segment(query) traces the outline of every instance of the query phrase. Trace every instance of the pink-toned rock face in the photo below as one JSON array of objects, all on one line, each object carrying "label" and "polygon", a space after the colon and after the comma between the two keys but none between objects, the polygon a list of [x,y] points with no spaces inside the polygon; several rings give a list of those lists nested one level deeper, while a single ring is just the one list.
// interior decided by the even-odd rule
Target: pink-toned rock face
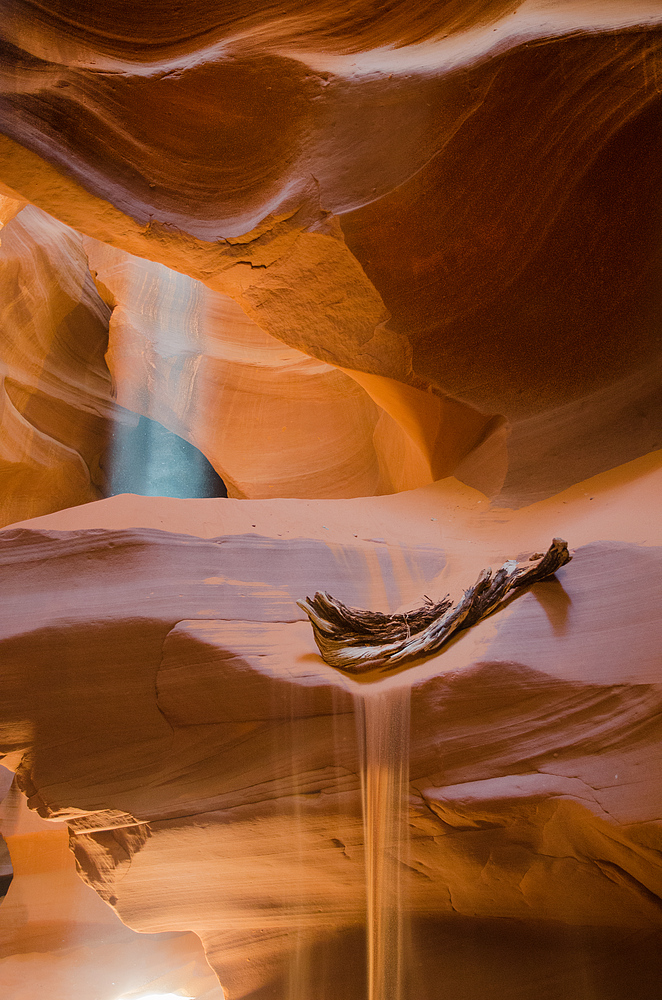
[{"label": "pink-toned rock face", "polygon": [[[617,476],[599,478],[542,505],[513,514],[481,512],[481,495],[441,485],[394,497],[325,503],[322,525],[318,506],[304,501],[182,501],[119,497],[3,532],[3,591],[12,595],[1,653],[6,677],[3,740],[32,809],[68,822],[80,872],[132,927],[146,932],[195,930],[230,997],[278,997],[319,985],[320,996],[364,997],[362,975],[347,983],[341,971],[316,978],[319,965],[360,964],[365,903],[358,744],[353,693],[360,688],[322,663],[296,599],[319,585],[351,604],[392,610],[470,583],[481,560],[500,561],[518,543],[526,549],[552,522],[578,541],[572,562],[499,615],[465,634],[447,651],[392,679],[411,688],[409,875],[403,884],[412,921],[411,986],[437,998],[436,986],[413,970],[439,967],[465,995],[523,946],[569,991],[578,947],[605,996],[623,996],[625,964],[639,956],[638,988],[648,997],[656,965],[647,941],[659,931],[659,750],[660,530],[644,518],[624,529],[627,509],[649,510],[660,488],[660,471],[650,461]],[[528,963],[504,973],[504,989],[534,997],[539,981]],[[468,974],[452,943],[472,927],[463,947],[476,969]],[[629,948],[614,944],[624,933],[632,938]]]},{"label": "pink-toned rock face", "polygon": [[[661,525],[662,394],[660,390],[662,11],[659,0],[450,0],[412,3],[148,4],[5,1],[0,26],[0,402],[1,754],[16,776],[0,821],[16,876],[0,911],[0,987],[9,1000],[86,995],[121,1000],[176,993],[205,1000],[475,1000],[483,996],[529,1000],[658,1000],[660,976]],[[353,606],[392,612],[469,587],[483,567],[544,550],[554,535],[569,539],[573,561],[436,654],[385,680],[352,681],[323,663],[298,600],[321,588]],[[368,697],[392,708],[391,748],[406,744],[406,826],[397,877],[402,913],[403,987],[366,988],[366,868],[387,823],[369,833]],[[230,499],[174,499],[112,494],[113,433],[149,417],[199,450],[227,483]]]}]

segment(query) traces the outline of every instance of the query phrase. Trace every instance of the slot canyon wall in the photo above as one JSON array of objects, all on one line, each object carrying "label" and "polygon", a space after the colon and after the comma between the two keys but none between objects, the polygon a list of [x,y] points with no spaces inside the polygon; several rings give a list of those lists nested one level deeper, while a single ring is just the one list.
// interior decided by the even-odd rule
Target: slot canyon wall
[{"label": "slot canyon wall", "polygon": [[[0,984],[5,1000],[127,1000],[170,995],[208,1000],[658,1000],[662,973],[662,390],[662,6],[659,0],[453,0],[249,3],[0,0],[0,650],[0,887]],[[405,926],[402,996],[366,993],[366,881],[358,684],[324,663],[298,600],[324,589],[351,606],[393,613],[464,591],[483,568],[544,551],[555,535],[569,540],[573,561],[433,655],[384,682],[410,690],[408,844],[400,865]]]}]

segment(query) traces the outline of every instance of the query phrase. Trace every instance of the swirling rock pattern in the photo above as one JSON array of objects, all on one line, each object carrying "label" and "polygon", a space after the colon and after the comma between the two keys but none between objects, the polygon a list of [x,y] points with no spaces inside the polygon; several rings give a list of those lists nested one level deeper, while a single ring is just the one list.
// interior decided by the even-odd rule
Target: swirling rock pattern
[{"label": "swirling rock pattern", "polygon": [[107,358],[118,401],[125,409],[152,418],[191,442],[207,456],[235,497],[341,497],[389,493],[405,484],[416,486],[434,479],[422,456],[415,467],[416,448],[408,446],[413,458],[404,462],[393,484],[381,443],[385,436],[389,444],[400,438],[403,453],[408,440],[351,377],[274,339],[257,327],[231,298],[162,265],[140,259],[88,238],[84,243],[98,289],[112,307]]},{"label": "swirling rock pattern", "polygon": [[221,988],[204,958],[199,941],[194,934],[164,935],[141,935],[124,926],[116,915],[77,875],[74,859],[69,849],[66,824],[45,820],[29,809],[10,772],[3,768],[1,774],[0,822],[11,851],[14,867],[11,897],[4,901],[0,922],[1,977],[4,993],[16,1000],[26,1000],[42,991],[60,998],[70,991],[95,993],[104,1000],[111,1000],[120,992],[140,989],[163,993],[185,986],[190,995],[203,995],[210,1000],[223,1000]]},{"label": "swirling rock pattern", "polygon": [[[80,235],[35,208],[5,197],[2,214],[7,221],[0,259],[6,306],[2,317],[6,366],[3,446],[6,465],[2,513],[4,523],[100,498],[112,490],[114,453],[108,446],[119,422],[133,427],[139,414],[153,419],[196,446],[210,460],[235,496],[340,497],[381,494],[419,486],[453,470],[491,424],[475,409],[409,388],[410,399],[420,411],[419,426],[406,430],[376,403],[354,377],[285,345],[256,326],[232,299],[183,274]],[[490,479],[479,473],[478,484],[487,489]]]},{"label": "swirling rock pattern", "polygon": [[[410,864],[404,876],[413,920],[410,996],[430,1000],[443,995],[616,1000],[659,997],[660,865],[659,504],[662,407],[660,388],[662,16],[659,0],[451,0],[415,3],[216,3],[87,4],[3,0],[0,24],[0,195],[2,312],[0,446],[3,524],[44,514],[2,534],[2,751],[33,811],[67,826],[82,877],[137,931],[183,935],[142,950],[131,934],[114,937],[154,964],[154,985],[218,997],[189,931],[196,932],[229,1000],[363,1000],[363,851],[354,704],[347,683],[320,661],[296,599],[323,587],[350,604],[394,613],[431,590],[456,592],[485,566],[563,535],[575,550],[573,561],[494,621],[486,620],[437,657],[411,668]],[[121,412],[155,417],[206,453],[239,500],[96,499],[104,487],[97,462],[110,422]],[[39,947],[34,925],[53,916],[47,897],[22,930],[19,904],[30,883],[16,878],[3,905],[12,916],[3,965],[16,1000],[45,983],[69,1000],[73,957],[55,953],[24,983],[15,953]],[[84,905],[68,870],[54,881],[73,905]],[[127,992],[148,987],[144,977],[122,980]]]},{"label": "swirling rock pattern", "polygon": [[[651,3],[581,5],[527,1],[518,7],[500,3],[423,5],[409,25],[401,6],[343,12],[329,4],[305,11],[187,11],[160,7],[117,30],[113,6],[102,14],[14,3],[7,21],[0,174],[7,186],[88,234],[191,275],[230,296],[269,334],[327,363],[373,376],[368,392],[406,430],[410,405],[396,399],[386,378],[469,404],[487,417],[500,412],[514,425],[504,501],[533,500],[614,464],[607,438],[620,435],[618,461],[626,461],[659,445],[660,417],[657,400],[659,279],[659,148],[661,14]],[[577,460],[576,421],[585,428],[581,460]],[[542,450],[563,457],[552,465],[535,461]],[[484,430],[469,429],[466,446],[479,445]],[[169,24],[148,41],[147,21]],[[492,494],[503,486],[504,474],[490,472]],[[572,462],[574,479],[563,473],[565,460]]]},{"label": "swirling rock pattern", "polygon": [[110,377],[103,358],[107,344],[109,311],[96,292],[79,235],[33,207],[24,208],[21,202],[13,204],[17,214],[1,229],[0,278],[3,293],[0,356],[2,391],[0,398],[0,473],[2,480],[0,515],[3,523],[98,499],[103,495],[98,488],[98,458],[104,446],[109,422],[117,410],[112,398]]}]

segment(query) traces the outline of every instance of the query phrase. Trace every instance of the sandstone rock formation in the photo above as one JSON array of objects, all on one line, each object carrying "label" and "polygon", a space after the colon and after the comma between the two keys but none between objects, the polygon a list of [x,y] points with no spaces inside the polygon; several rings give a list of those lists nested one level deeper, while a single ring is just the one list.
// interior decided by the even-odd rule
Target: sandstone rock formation
[{"label": "sandstone rock formation", "polygon": [[0,277],[2,288],[2,340],[0,344],[0,369],[2,373],[0,448],[3,523],[98,499],[101,495],[90,471],[103,447],[106,425],[115,412],[104,354],[107,344],[108,310],[95,291],[80,236],[35,208],[14,203],[15,218],[7,220],[1,232]]},{"label": "sandstone rock formation", "polygon": [[[153,932],[195,930],[229,997],[305,995],[363,997],[362,979],[318,978],[319,964],[358,961],[364,916],[362,841],[356,731],[351,684],[321,662],[295,597],[322,585],[348,602],[393,609],[422,593],[458,589],[487,557],[497,562],[516,543],[528,549],[553,524],[576,539],[575,559],[551,582],[538,585],[498,619],[484,621],[449,650],[400,676],[412,688],[409,906],[413,914],[413,988],[434,999],[441,970],[461,995],[475,996],[476,980],[454,953],[458,933],[482,977],[527,942],[562,996],[586,996],[574,978],[580,950],[598,996],[624,996],[623,962],[641,958],[637,995],[652,997],[659,929],[659,755],[660,525],[642,518],[624,527],[627,510],[654,506],[662,482],[658,456],[516,513],[484,512],[481,495],[450,483],[396,496],[350,501],[182,501],[119,497],[29,522],[3,533],[3,592],[11,594],[2,656],[7,678],[3,741],[33,810],[69,823],[80,872],[134,929]],[[535,996],[540,983],[528,964],[503,974],[505,995]],[[495,933],[504,945],[496,956],[487,941]],[[440,970],[418,982],[419,967]]]},{"label": "sandstone rock formation", "polygon": [[[0,253],[1,277],[7,301],[4,323],[5,392],[3,442],[6,486],[1,505],[3,523],[94,500],[112,492],[113,436],[118,427],[134,428],[138,415],[149,417],[195,445],[211,462],[234,496],[347,497],[388,493],[432,482],[440,468],[449,473],[492,425],[471,407],[408,390],[420,414],[420,426],[405,429],[372,399],[355,378],[281,343],[257,327],[232,299],[184,275],[77,234],[34,207],[4,199],[17,213],[6,225]],[[479,474],[477,481],[487,489],[492,479]],[[393,381],[390,396],[406,390]],[[504,443],[497,433],[497,453]]]},{"label": "sandstone rock formation", "polygon": [[[501,413],[513,424],[505,503],[535,499],[659,446],[660,417],[657,395],[659,280],[659,142],[660,14],[656,4],[604,2],[589,12],[573,2],[447,5],[440,12],[426,6],[412,37],[399,9],[338,17],[333,8],[283,19],[267,11],[212,18],[162,9],[169,27],[148,43],[147,25],[160,20],[153,6],[118,32],[113,4],[101,14],[38,8],[14,1],[7,36],[0,175],[10,194],[26,198],[91,236],[190,275],[233,298],[263,330],[306,354],[351,371],[423,452],[435,478],[451,473],[468,451],[499,425],[486,420]],[[460,475],[490,493],[499,492],[506,474],[499,440],[489,453]],[[450,421],[440,400],[450,397],[473,408]]]},{"label": "sandstone rock formation", "polygon": [[376,495],[433,481],[430,466],[393,420],[375,405],[354,379],[330,366],[283,344],[256,326],[229,296],[211,290],[200,282],[160,265],[136,257],[87,238],[84,245],[97,286],[113,310],[110,320],[108,362],[121,406],[152,418],[193,443],[209,459],[235,497],[285,496],[322,498]]},{"label": "sandstone rock formation", "polygon": [[[5,0],[0,28],[0,363],[1,667],[0,752],[16,776],[1,819],[16,876],[0,909],[3,997],[30,1000],[47,988],[54,1000],[93,990],[98,1000],[172,992],[216,1000],[364,1000],[366,953],[365,831],[361,805],[361,688],[322,663],[297,600],[324,588],[349,604],[392,612],[470,585],[484,566],[544,549],[555,534],[568,538],[575,557],[557,576],[385,685],[410,692],[408,843],[402,845],[404,995],[369,1000],[513,998],[556,1000],[658,1000],[660,975],[660,719],[662,400],[660,389],[662,16],[659,0],[484,0],[378,4],[135,4]],[[109,440],[118,421],[131,426],[149,416],[200,449],[228,485],[229,500],[110,497]]]},{"label": "sandstone rock formation", "polygon": [[[77,875],[74,859],[69,849],[66,824],[45,821],[27,807],[24,797],[15,785],[5,791],[0,809],[1,819],[14,864],[14,878],[1,912],[0,938],[3,960],[0,966],[4,995],[19,1000],[29,1000],[36,996],[96,996],[112,1000],[120,994],[146,990],[160,994],[185,986],[191,995],[202,996],[207,1000],[223,1000],[220,988],[207,964],[195,935],[141,935],[125,927],[117,917]],[[3,768],[3,786],[5,775],[13,776]]]}]

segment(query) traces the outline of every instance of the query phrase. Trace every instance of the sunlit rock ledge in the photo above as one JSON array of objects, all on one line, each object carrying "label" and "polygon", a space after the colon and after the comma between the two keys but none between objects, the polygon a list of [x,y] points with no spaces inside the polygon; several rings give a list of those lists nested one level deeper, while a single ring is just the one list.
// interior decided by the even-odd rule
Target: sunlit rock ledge
[{"label": "sunlit rock ledge", "polygon": [[[197,933],[228,997],[288,996],[288,989],[315,988],[314,996],[364,997],[364,985],[331,975],[318,983],[317,964],[360,962],[365,893],[354,684],[322,663],[295,599],[322,586],[349,603],[389,610],[468,585],[479,566],[531,548],[554,527],[575,540],[573,562],[502,613],[463,635],[449,650],[386,682],[411,685],[409,912],[413,915],[411,989],[419,989],[420,965],[441,971],[470,996],[471,982],[453,944],[458,933],[481,976],[518,949],[529,946],[572,997],[571,975],[557,966],[581,952],[603,996],[621,996],[624,955],[642,957],[638,986],[647,997],[657,960],[649,945],[660,930],[659,808],[660,698],[660,526],[653,509],[662,483],[659,453],[516,513],[489,509],[483,497],[451,480],[410,494],[345,501],[193,501],[120,496],[9,527],[0,536],[5,605],[3,747],[32,808],[45,818],[67,822],[80,874],[135,931]],[[527,963],[504,974],[503,992],[534,996],[536,981]],[[493,955],[495,933],[504,947]]]},{"label": "sunlit rock ledge", "polygon": [[[483,0],[366,5],[142,4],[67,5],[8,0],[0,26],[0,525],[3,800],[0,819],[13,877],[0,907],[0,987],[10,1000],[189,996],[199,1000],[475,1000],[479,997],[567,1000],[658,1000],[660,976],[660,607],[662,395],[660,391],[662,12],[651,0]],[[322,662],[297,599],[324,588],[351,605],[392,612],[469,587],[483,567],[544,549],[555,535],[569,539],[574,559],[556,575],[384,686],[411,691],[407,818],[410,842],[401,847],[402,997],[366,994],[366,859],[359,687]]]}]

